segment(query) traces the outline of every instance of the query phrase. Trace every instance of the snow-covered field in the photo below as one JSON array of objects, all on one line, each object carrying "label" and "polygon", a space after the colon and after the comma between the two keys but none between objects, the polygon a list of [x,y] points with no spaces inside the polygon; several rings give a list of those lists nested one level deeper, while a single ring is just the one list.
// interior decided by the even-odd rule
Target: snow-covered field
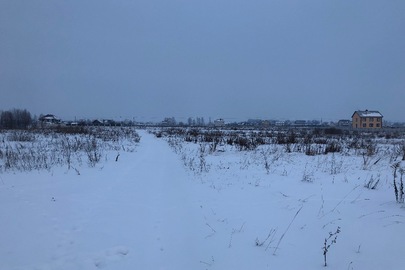
[{"label": "snow-covered field", "polygon": [[[165,137],[158,138],[144,130],[138,130],[141,138],[134,151],[120,151],[112,149],[103,153],[100,162],[93,166],[54,166],[45,170],[32,170],[24,172],[8,170],[0,174],[0,269],[70,270],[77,269],[324,269],[324,242],[332,232],[332,237],[327,240],[327,269],[405,269],[405,207],[396,202],[393,187],[393,159],[383,153],[368,157],[341,153],[310,156],[296,152],[288,153],[274,146],[263,145],[254,150],[242,151],[222,144],[213,152],[208,152],[208,146],[178,141],[174,142]],[[121,154],[116,162],[117,151]],[[377,187],[370,188],[378,181]]]}]

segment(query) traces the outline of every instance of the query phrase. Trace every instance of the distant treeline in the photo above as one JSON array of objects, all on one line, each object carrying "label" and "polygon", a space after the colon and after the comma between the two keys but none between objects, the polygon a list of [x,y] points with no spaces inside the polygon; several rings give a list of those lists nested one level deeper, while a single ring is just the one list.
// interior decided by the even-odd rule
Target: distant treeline
[{"label": "distant treeline", "polygon": [[33,120],[30,112],[25,109],[21,110],[22,109],[11,109],[13,110],[2,111],[0,115],[0,128],[9,129],[26,129],[32,124]]}]

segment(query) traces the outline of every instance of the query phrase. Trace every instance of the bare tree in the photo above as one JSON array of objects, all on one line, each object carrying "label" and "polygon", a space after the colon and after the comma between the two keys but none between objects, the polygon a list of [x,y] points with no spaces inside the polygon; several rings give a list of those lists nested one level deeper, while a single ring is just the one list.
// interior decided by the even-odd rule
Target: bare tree
[{"label": "bare tree", "polygon": [[0,125],[2,128],[11,129],[24,129],[28,128],[31,125],[32,121],[31,113],[24,109],[25,110],[17,109],[12,109],[14,110],[7,111],[3,111],[0,116]]},{"label": "bare tree", "polygon": [[13,128],[13,123],[14,121],[12,112],[8,111],[4,111],[1,113],[0,120],[0,124],[2,128],[11,129]]}]

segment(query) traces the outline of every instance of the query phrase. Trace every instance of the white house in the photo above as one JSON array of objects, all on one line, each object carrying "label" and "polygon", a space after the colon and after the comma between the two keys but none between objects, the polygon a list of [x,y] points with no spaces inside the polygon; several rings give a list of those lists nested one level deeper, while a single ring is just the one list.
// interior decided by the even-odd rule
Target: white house
[{"label": "white house", "polygon": [[217,127],[221,127],[225,126],[225,122],[224,119],[221,118],[219,119],[214,120],[214,126]]},{"label": "white house", "polygon": [[61,120],[54,115],[50,114],[48,114],[46,115],[40,116],[38,120],[43,124],[57,124],[61,123]]}]

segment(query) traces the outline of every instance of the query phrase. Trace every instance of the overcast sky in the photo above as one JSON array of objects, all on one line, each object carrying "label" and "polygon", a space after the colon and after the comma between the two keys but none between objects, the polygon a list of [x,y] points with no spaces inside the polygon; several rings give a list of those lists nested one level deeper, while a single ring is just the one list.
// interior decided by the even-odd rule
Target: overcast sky
[{"label": "overcast sky", "polygon": [[28,109],[32,114],[52,113],[64,119],[91,118],[156,119],[172,116],[179,120],[198,116],[236,120],[246,120],[250,118],[324,120],[349,119],[355,109],[379,110],[387,120],[405,121],[405,0],[399,0],[243,0],[30,0],[0,0],[0,110],[15,108]]}]

